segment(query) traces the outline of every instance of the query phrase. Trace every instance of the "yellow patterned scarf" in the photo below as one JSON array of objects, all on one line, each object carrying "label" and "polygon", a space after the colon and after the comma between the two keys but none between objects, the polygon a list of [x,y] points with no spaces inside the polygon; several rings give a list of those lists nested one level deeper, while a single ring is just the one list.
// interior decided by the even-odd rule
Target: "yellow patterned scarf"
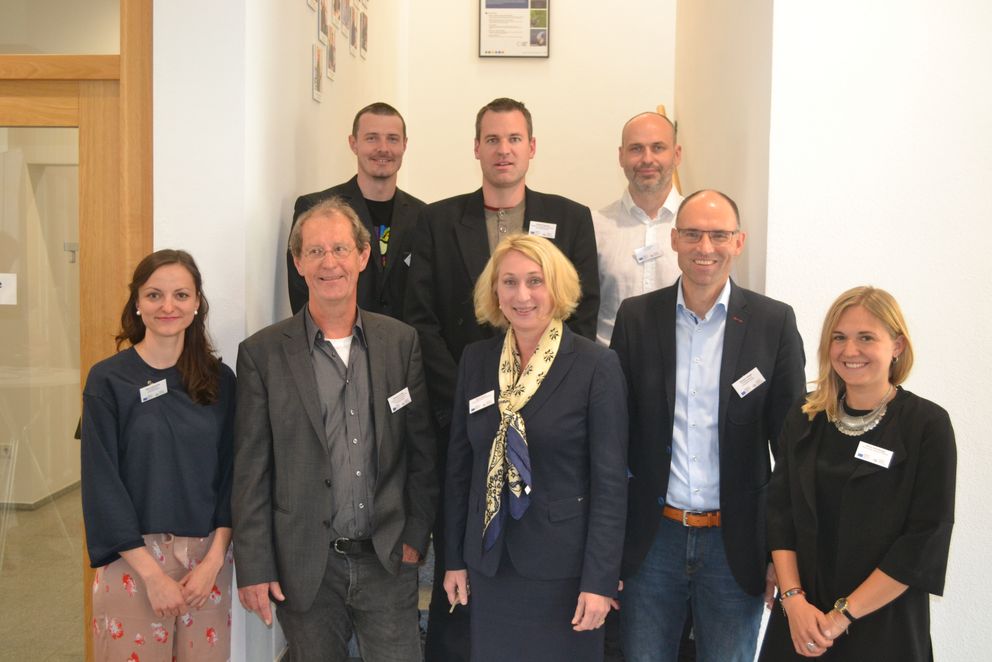
[{"label": "yellow patterned scarf", "polygon": [[521,362],[512,327],[507,331],[502,349],[499,371],[500,392],[498,402],[500,423],[490,451],[486,485],[486,505],[483,524],[484,549],[488,550],[494,545],[500,534],[505,520],[505,509],[500,509],[505,486],[509,488],[510,514],[516,519],[522,517],[529,504],[531,471],[524,421],[518,412],[527,404],[539,387],[554,361],[562,338],[562,321],[554,318],[542,335],[525,369],[521,373]]}]

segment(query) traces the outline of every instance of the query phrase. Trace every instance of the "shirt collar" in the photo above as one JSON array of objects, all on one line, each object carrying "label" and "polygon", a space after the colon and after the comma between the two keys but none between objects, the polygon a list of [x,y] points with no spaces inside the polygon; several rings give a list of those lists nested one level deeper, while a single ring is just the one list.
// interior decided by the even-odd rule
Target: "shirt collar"
[{"label": "shirt collar", "polygon": [[[304,316],[306,333],[309,353],[312,353],[319,342],[327,342],[321,330],[313,319],[309,311],[309,305],[304,305]],[[363,349],[367,349],[361,310],[359,307],[357,310],[356,322],[353,328],[352,337],[357,338]]]},{"label": "shirt collar", "polygon": [[[674,184],[669,193],[658,214],[657,222],[673,222],[683,198],[676,190]],[[656,219],[647,219],[647,214],[635,204],[630,193],[629,186],[624,188],[621,198],[621,205],[628,215],[640,219],[644,222],[646,219],[653,222]]]},{"label": "shirt collar", "polygon": [[[731,281],[729,277],[714,304],[702,319],[697,319],[697,321],[705,322],[710,320],[715,310],[720,310],[725,314],[729,304],[729,299],[731,288]],[[682,278],[680,277],[677,284],[677,311],[688,313],[696,317],[695,313],[686,307],[682,287]]]}]

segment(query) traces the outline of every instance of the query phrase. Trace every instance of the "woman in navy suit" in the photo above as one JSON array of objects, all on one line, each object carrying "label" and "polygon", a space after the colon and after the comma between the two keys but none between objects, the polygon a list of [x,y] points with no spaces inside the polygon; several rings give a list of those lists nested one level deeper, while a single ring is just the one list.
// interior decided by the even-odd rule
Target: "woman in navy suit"
[{"label": "woman in navy suit", "polygon": [[474,295],[477,320],[507,331],[466,347],[459,368],[446,475],[446,530],[448,569],[443,583],[453,609],[471,605],[471,656],[473,661],[597,661],[603,658],[603,622],[617,590],[625,521],[627,420],[625,382],[615,353],[571,332],[562,322],[574,311],[581,292],[575,268],[549,240],[529,235],[510,235],[497,246],[476,285]]},{"label": "woman in navy suit", "polygon": [[760,659],[769,662],[824,656],[827,660],[897,660],[904,662],[932,660],[928,594],[942,594],[953,520],[956,458],[954,435],[946,410],[901,388],[913,364],[913,352],[905,322],[895,298],[881,289],[859,286],[840,295],[824,320],[819,350],[819,376],[815,390],[788,415],[783,428],[778,459],[768,491],[768,539],[779,585],[781,606],[771,616]]}]

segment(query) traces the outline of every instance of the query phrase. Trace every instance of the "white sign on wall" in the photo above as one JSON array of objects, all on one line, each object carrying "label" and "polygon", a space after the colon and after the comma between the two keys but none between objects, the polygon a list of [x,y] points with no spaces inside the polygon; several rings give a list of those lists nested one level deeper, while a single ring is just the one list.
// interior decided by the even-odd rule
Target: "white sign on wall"
[{"label": "white sign on wall", "polygon": [[17,275],[13,273],[0,273],[0,305],[17,305]]}]

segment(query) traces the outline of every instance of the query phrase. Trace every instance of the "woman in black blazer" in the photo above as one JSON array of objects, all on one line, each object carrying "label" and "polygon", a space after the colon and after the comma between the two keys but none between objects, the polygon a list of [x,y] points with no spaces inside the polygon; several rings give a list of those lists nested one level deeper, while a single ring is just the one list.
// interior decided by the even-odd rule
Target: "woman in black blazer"
[{"label": "woman in black blazer", "polygon": [[453,609],[471,604],[471,655],[473,661],[594,661],[603,659],[602,625],[617,589],[625,521],[627,417],[624,379],[615,353],[573,333],[562,322],[574,311],[581,292],[575,268],[549,240],[529,235],[510,235],[498,245],[474,289],[477,320],[506,330],[505,334],[470,345],[461,356],[446,474],[446,549],[448,569],[443,582]]},{"label": "woman in black blazer", "polygon": [[779,455],[768,493],[768,537],[778,581],[781,609],[772,613],[760,660],[765,661],[824,656],[835,660],[897,660],[904,662],[932,659],[929,625],[929,594],[942,594],[953,519],[956,458],[954,435],[946,410],[899,387],[909,374],[913,360],[912,346],[899,305],[885,290],[859,286],[839,296],[824,321],[819,350],[820,375],[815,390],[786,419],[781,438]]}]

